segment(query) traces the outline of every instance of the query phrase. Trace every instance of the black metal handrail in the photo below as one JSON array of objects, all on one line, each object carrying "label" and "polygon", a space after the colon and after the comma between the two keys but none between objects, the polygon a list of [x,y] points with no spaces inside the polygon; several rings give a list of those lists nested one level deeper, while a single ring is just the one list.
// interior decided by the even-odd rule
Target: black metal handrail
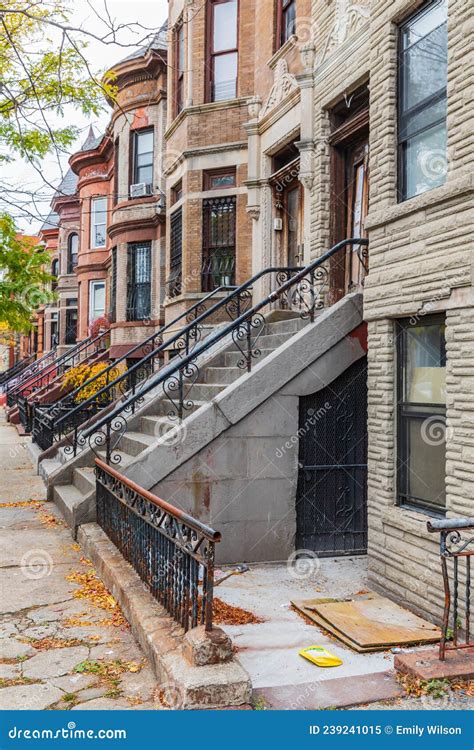
[{"label": "black metal handrail", "polygon": [[7,399],[7,405],[10,407],[14,405],[17,392],[22,385],[26,383],[29,379],[34,378],[37,373],[50,366],[56,357],[56,348],[53,348],[46,353],[39,359],[36,360],[23,371],[19,374],[18,378],[13,378],[12,381],[6,384],[5,391]]},{"label": "black metal handrail", "polygon": [[[440,643],[440,660],[445,660],[447,651],[474,647],[474,643],[471,639],[470,627],[471,593],[471,558],[474,554],[474,517],[462,519],[446,519],[432,520],[427,523],[428,532],[440,534],[440,555],[445,599],[442,628],[442,637]],[[464,616],[464,642],[460,643],[460,633],[462,626],[459,601],[460,597],[461,578],[459,568],[460,562],[465,559],[465,572],[464,585],[465,593]],[[451,603],[452,605],[452,646],[447,645],[450,638],[449,626]],[[452,587],[448,570],[448,559],[453,559],[452,582]],[[462,535],[467,531],[471,532],[467,538]]]},{"label": "black metal handrail", "polygon": [[[152,594],[168,612],[187,631],[201,623],[208,632],[212,629],[215,546],[221,539],[221,534],[136,484],[100,460],[96,460],[96,479],[97,519],[98,523],[125,558],[136,570]],[[205,571],[201,578],[200,569]]]},{"label": "black metal handrail", "polygon": [[[230,335],[242,355],[239,366],[251,370],[253,360],[261,354],[256,345],[265,325],[261,310],[278,302],[288,309],[298,309],[300,316],[314,322],[316,311],[324,307],[331,270],[324,266],[340,251],[346,251],[347,246],[357,246],[362,254],[368,246],[368,240],[360,238],[351,238],[338,243],[303,269],[277,268],[265,269],[237,288],[230,298],[237,310],[237,316],[226,325],[210,333],[204,341],[163,367],[154,375],[148,378],[141,386],[130,393],[117,405],[80,433],[73,434],[71,449],[74,453],[87,442],[90,448],[104,449],[107,463],[120,463],[121,458],[118,452],[112,456],[112,441],[116,447],[127,428],[126,413],[134,413],[136,405],[142,403],[145,395],[160,386],[173,407],[169,416],[181,420],[185,412],[191,411],[194,405],[188,395],[199,375],[196,358]],[[263,276],[275,272],[278,288],[271,291],[261,301],[243,312],[241,307],[242,295],[248,300],[252,285]],[[207,317],[206,313],[200,318]]]},{"label": "black metal handrail", "polygon": [[11,395],[16,399],[19,397],[28,397],[45,386],[49,385],[59,377],[63,375],[66,370],[85,360],[84,353],[88,356],[87,352],[91,346],[94,354],[101,350],[100,346],[109,334],[108,329],[95,337],[90,337],[80,342],[63,354],[55,359],[38,373],[37,376],[20,385]]},{"label": "black metal handrail", "polygon": [[[44,451],[53,444],[55,437],[60,438],[72,428],[77,428],[101,410],[134,388],[151,374],[154,361],[164,350],[169,348],[169,341],[174,341],[181,336],[181,332],[164,344],[163,335],[185,318],[188,322],[188,327],[193,327],[199,313],[206,310],[205,303],[216,295],[235,291],[235,286],[220,286],[207,294],[169,323],[129,350],[125,354],[52,405],[33,405],[33,439]],[[99,380],[105,379],[105,383],[93,396],[77,404],[78,396]],[[142,353],[141,359],[121,373],[119,366],[138,351]]]},{"label": "black metal handrail", "polygon": [[23,359],[18,361],[11,367],[5,371],[0,374],[0,386],[3,386],[11,380],[18,377],[20,373],[36,359],[36,353],[32,353]]}]

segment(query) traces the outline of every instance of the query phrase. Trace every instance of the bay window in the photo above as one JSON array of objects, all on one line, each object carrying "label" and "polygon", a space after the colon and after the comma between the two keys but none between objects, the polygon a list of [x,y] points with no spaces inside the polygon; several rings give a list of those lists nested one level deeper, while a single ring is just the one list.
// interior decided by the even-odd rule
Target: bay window
[{"label": "bay window", "polygon": [[447,0],[432,0],[400,27],[399,58],[399,199],[405,200],[443,184],[446,178],[447,164],[447,15]]},{"label": "bay window", "polygon": [[439,512],[443,512],[446,500],[445,480],[446,448],[446,364],[445,321],[443,316],[432,316],[416,321],[401,321],[398,327],[398,503]]},{"label": "bay window", "polygon": [[73,274],[78,261],[79,237],[77,233],[73,233],[68,237],[67,258],[67,274]]},{"label": "bay window", "polygon": [[91,198],[91,231],[90,244],[91,248],[96,248],[105,247],[106,243],[107,210],[107,198],[104,197]]},{"label": "bay window", "polygon": [[237,97],[238,49],[238,0],[213,0],[210,4],[209,44],[209,53],[208,68],[210,76],[208,83],[208,100],[213,101],[219,101],[231,99]]}]

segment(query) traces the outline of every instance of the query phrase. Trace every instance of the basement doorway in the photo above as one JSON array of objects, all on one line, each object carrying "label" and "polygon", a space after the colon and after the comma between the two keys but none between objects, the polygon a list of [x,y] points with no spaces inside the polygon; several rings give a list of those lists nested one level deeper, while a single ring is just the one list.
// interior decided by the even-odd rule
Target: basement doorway
[{"label": "basement doorway", "polygon": [[333,556],[367,554],[367,358],[363,357],[351,366],[328,386],[314,394],[300,398],[299,413],[299,468],[296,501],[296,549],[316,552],[321,556]]}]

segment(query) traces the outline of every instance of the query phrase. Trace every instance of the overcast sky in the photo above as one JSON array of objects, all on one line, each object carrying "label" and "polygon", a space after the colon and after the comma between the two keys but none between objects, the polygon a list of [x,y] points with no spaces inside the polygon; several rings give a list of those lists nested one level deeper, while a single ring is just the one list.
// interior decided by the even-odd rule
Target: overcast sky
[{"label": "overcast sky", "polygon": [[[166,20],[168,9],[168,0],[107,0],[107,7],[110,14],[119,24],[143,24],[144,30],[124,28],[119,35],[120,45],[104,44],[91,39],[85,53],[92,71],[98,73],[132,52],[147,33],[147,29],[157,29]],[[104,17],[104,0],[69,0],[73,10],[72,23],[101,36],[105,34],[107,29],[98,16]],[[42,182],[41,178],[33,168],[19,160],[4,170],[4,176],[11,180],[13,184],[27,186],[27,189],[40,189],[45,198],[42,204],[45,214],[49,210],[50,188]],[[81,128],[81,134],[73,151],[78,149],[85,139],[90,123],[98,132],[103,131],[110,117],[109,108],[97,119],[89,120],[73,109],[66,114],[66,119],[71,118],[71,122]],[[41,166],[47,181],[56,184],[61,178],[61,171],[68,168],[66,155],[60,168],[55,158],[46,159]],[[41,222],[19,218],[18,223],[21,229],[27,233],[37,232]],[[124,48],[120,44],[133,46]]]}]

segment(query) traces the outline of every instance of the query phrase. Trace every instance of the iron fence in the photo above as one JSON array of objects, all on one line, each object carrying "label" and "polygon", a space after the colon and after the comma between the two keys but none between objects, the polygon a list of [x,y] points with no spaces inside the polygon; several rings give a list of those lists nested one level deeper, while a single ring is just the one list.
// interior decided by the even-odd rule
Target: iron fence
[{"label": "iron fence", "polygon": [[212,629],[215,544],[220,541],[220,534],[187,514],[134,483],[97,458],[96,467],[97,522],[125,558],[134,568],[155,598],[186,631],[202,623],[207,631]]},{"label": "iron fence", "polygon": [[[471,641],[470,624],[471,602],[471,558],[474,553],[474,517],[465,519],[444,519],[428,521],[427,528],[430,533],[440,533],[440,554],[445,600],[442,629],[442,637],[440,643],[440,660],[445,660],[447,651],[474,647],[474,641]],[[452,560],[451,572],[448,568],[448,560]],[[464,590],[464,608],[460,602]],[[462,576],[461,565],[463,561],[464,574]],[[450,629],[450,614],[452,626]]]}]

